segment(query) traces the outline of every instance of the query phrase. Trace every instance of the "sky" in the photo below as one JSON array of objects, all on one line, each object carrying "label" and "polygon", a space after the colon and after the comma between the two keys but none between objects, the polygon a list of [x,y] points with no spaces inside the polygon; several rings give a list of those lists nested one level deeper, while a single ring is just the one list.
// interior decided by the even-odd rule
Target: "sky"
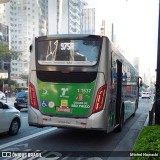
[{"label": "sky", "polygon": [[155,70],[157,66],[157,58],[158,24],[158,18],[159,0],[85,0],[88,4],[88,8],[92,7],[96,9],[96,34],[99,34],[100,29],[99,29],[102,22],[102,19],[107,20],[112,20],[114,25],[114,29],[116,37],[116,42],[123,52],[123,55],[131,62],[133,62],[134,57],[139,57],[140,61],[140,74],[142,77],[144,73],[150,72],[151,76],[156,74]]}]

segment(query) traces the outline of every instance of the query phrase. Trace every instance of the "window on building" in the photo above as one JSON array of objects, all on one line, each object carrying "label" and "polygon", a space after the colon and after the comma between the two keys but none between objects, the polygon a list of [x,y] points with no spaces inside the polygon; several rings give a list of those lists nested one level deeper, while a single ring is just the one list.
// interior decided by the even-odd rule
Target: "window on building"
[{"label": "window on building", "polygon": [[19,63],[19,67],[22,67],[22,63]]},{"label": "window on building", "polygon": [[22,24],[18,24],[19,29],[21,26],[22,28]]},{"label": "window on building", "polygon": [[19,41],[19,44],[22,44],[22,41]]}]

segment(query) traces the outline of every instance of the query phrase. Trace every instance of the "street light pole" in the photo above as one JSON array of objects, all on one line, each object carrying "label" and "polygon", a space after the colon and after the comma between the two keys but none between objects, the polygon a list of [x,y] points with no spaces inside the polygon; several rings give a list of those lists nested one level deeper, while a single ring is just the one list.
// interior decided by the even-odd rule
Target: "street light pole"
[{"label": "street light pole", "polygon": [[[160,25],[160,5],[159,7],[159,15],[158,30],[158,40],[157,55],[157,68],[156,72],[157,70],[156,83],[156,94],[155,109],[155,124],[159,124],[160,126],[160,27],[159,29]],[[160,4],[160,0],[159,1],[159,6]]]},{"label": "street light pole", "polygon": [[8,94],[10,98],[11,92],[11,62],[10,64],[11,60],[8,64]]}]

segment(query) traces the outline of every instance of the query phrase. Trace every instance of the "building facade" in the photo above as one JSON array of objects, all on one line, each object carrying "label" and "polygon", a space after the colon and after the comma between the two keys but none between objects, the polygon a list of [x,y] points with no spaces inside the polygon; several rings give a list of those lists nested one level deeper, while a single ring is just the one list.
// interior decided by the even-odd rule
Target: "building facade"
[{"label": "building facade", "polygon": [[9,45],[9,37],[8,30],[9,32],[8,27],[8,26],[1,23],[0,24],[0,43],[2,43],[6,45]]},{"label": "building facade", "polygon": [[100,35],[106,36],[113,42],[115,42],[114,33],[114,29],[113,24],[111,20],[102,20],[102,24],[100,28]]},{"label": "building facade", "polygon": [[82,12],[83,8],[88,4],[84,1],[86,0],[49,0],[49,18],[48,16],[49,28],[48,33],[51,34],[80,34],[82,31]]},{"label": "building facade", "polygon": [[87,9],[83,9],[82,14],[82,33],[85,34],[95,34],[95,8],[85,8]]},{"label": "building facade", "polygon": [[134,66],[137,70],[139,73],[139,57],[135,57],[134,60],[133,65],[134,63]]},{"label": "building facade", "polygon": [[48,0],[31,0],[33,1],[27,0],[10,0],[10,2],[4,4],[0,4],[0,23],[2,23],[8,26],[9,28],[9,45],[11,50],[18,52],[18,59],[13,59],[11,63],[11,76],[14,77],[20,76],[21,74],[25,74],[25,72],[28,68],[29,58],[29,46],[31,45],[33,37],[41,35],[46,35],[48,31],[47,29],[48,27]]}]

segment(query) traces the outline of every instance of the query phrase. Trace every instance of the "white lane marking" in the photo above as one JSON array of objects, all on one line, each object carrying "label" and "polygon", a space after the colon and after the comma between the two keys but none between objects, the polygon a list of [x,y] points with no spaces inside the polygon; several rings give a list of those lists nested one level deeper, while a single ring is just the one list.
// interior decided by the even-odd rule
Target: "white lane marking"
[{"label": "white lane marking", "polygon": [[16,144],[27,140],[30,139],[34,138],[35,137],[39,136],[52,131],[58,128],[51,128],[49,129],[48,129],[44,131],[39,132],[29,136],[24,137],[14,141],[1,145],[0,146],[0,151],[2,149]]}]

